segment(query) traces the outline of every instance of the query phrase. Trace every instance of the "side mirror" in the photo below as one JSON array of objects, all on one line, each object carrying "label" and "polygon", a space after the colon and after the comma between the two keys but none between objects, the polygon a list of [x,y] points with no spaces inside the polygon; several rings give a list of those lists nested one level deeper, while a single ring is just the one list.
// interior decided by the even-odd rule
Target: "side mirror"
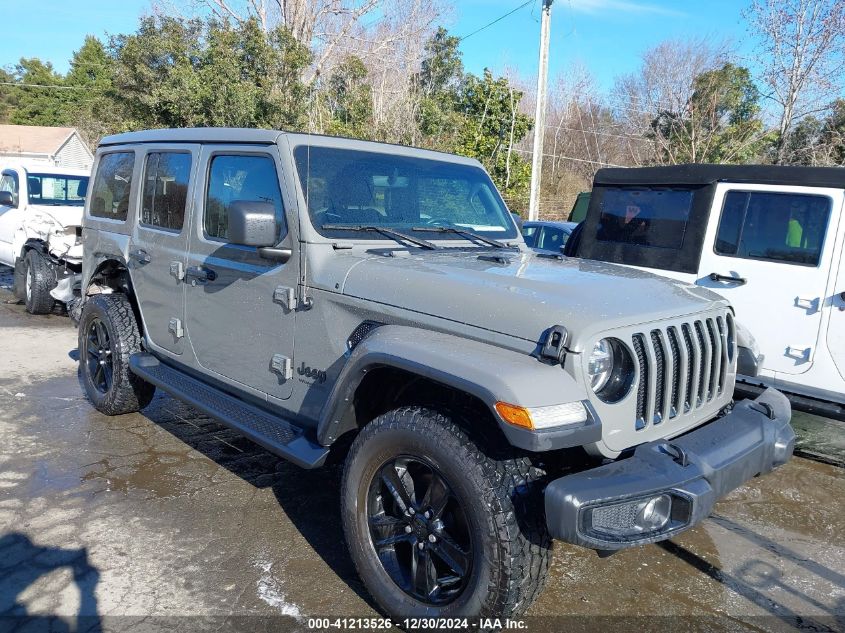
[{"label": "side mirror", "polygon": [[14,207],[15,205],[14,201],[14,197],[12,193],[8,191],[0,191],[0,206],[5,206]]},{"label": "side mirror", "polygon": [[278,238],[278,227],[275,215],[275,209],[273,204],[267,202],[236,200],[229,205],[228,212],[228,241],[233,244],[262,248],[275,246]]}]

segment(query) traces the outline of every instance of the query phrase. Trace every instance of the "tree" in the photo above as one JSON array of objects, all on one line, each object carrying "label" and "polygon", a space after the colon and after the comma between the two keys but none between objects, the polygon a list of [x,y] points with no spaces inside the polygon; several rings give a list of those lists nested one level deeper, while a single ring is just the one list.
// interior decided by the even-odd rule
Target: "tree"
[{"label": "tree", "polygon": [[457,108],[464,118],[452,150],[464,155],[476,158],[483,163],[502,192],[508,195],[520,195],[527,189],[530,179],[530,165],[517,154],[512,151],[514,147],[531,129],[531,118],[520,112],[519,105],[523,93],[515,89],[506,78],[494,78],[490,70],[486,69],[480,78],[471,74],[466,76],[457,99]]},{"label": "tree", "polygon": [[459,129],[459,116],[456,111],[460,90],[464,77],[463,63],[459,49],[460,38],[449,35],[447,30],[441,27],[425,44],[425,56],[421,63],[420,70],[414,78],[414,89],[418,99],[417,119],[421,134],[431,144],[433,138],[442,139],[453,131]]},{"label": "tree", "polygon": [[777,106],[778,125],[774,159],[778,164],[786,161],[789,145],[789,138],[797,121],[809,115],[822,111],[830,94],[842,85],[842,67],[845,62],[845,0],[754,0],[746,13],[751,33],[757,40],[758,58],[763,65],[762,80],[770,92],[769,96]]},{"label": "tree", "polygon": [[114,37],[109,47],[115,60],[114,79],[114,96],[124,110],[129,128],[157,127],[232,126],[298,129],[304,124],[308,92],[300,80],[301,70],[311,61],[307,50],[297,43],[282,26],[266,33],[253,18],[237,25],[222,21],[161,17],[142,19],[138,33]]},{"label": "tree", "polygon": [[688,40],[667,40],[648,50],[643,54],[641,67],[637,72],[619,77],[609,100],[622,129],[615,134],[626,137],[633,164],[665,163],[671,154],[668,150],[666,138],[655,129],[655,118],[667,117],[683,119],[695,90],[693,79],[709,71],[723,67],[729,61],[730,53],[728,46],[723,43],[714,43],[704,39]]},{"label": "tree", "polygon": [[68,92],[65,108],[65,120],[71,125],[78,128],[82,136],[92,146],[96,146],[102,136],[120,130],[123,124],[118,111],[114,106],[113,81],[114,66],[113,61],[102,42],[95,37],[88,35],[81,48],[74,53],[70,63],[70,69],[64,79],[64,84],[74,89]]},{"label": "tree", "polygon": [[661,110],[652,123],[652,135],[658,142],[663,162],[671,164],[693,162],[721,163],[726,162],[746,162],[759,154],[763,145],[763,124],[760,118],[759,94],[747,69],[728,63],[720,68],[704,72],[695,77],[692,83],[692,93],[687,103],[679,111]]},{"label": "tree", "polygon": [[350,56],[335,68],[327,83],[325,93],[330,119],[327,131],[332,134],[360,138],[366,138],[372,117],[372,98],[371,89],[367,81],[367,70],[362,61],[354,56]]},{"label": "tree", "polygon": [[0,68],[0,122],[5,123],[9,122],[11,117],[16,109],[19,98],[20,89],[10,85],[15,82],[15,78],[12,73]]},{"label": "tree", "polygon": [[56,72],[50,62],[43,62],[36,58],[22,58],[16,66],[14,74],[16,82],[25,85],[18,89],[17,104],[10,118],[12,123],[21,125],[62,126],[66,125],[67,104],[69,95],[61,75]]},{"label": "tree", "polygon": [[784,162],[790,164],[816,166],[845,166],[845,99],[840,98],[834,101],[829,107],[827,116],[821,119],[811,115],[806,116],[796,124],[787,141]]}]

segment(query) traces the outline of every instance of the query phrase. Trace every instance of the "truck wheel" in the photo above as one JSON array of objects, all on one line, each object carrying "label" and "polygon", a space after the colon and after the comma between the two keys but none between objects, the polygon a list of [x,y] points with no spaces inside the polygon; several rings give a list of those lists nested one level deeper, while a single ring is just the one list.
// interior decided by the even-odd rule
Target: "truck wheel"
[{"label": "truck wheel", "polygon": [[132,307],[125,294],[96,295],[88,299],[83,309],[79,325],[79,351],[82,379],[86,393],[97,410],[107,415],[119,415],[138,411],[148,405],[153,398],[155,387],[132,373],[129,368],[129,359],[132,354],[141,351],[141,338]]},{"label": "truck wheel", "polygon": [[345,466],[341,496],[343,525],[350,553],[361,578],[382,609],[393,617],[510,617],[524,612],[541,592],[550,562],[551,544],[546,527],[538,479],[545,474],[524,457],[490,457],[448,416],[422,407],[403,407],[376,418],[361,431],[352,446]]},{"label": "truck wheel", "polygon": [[51,313],[55,304],[55,300],[49,293],[56,285],[56,276],[51,263],[43,256],[35,250],[28,250],[24,260],[24,299],[27,312],[34,314],[47,314]]}]

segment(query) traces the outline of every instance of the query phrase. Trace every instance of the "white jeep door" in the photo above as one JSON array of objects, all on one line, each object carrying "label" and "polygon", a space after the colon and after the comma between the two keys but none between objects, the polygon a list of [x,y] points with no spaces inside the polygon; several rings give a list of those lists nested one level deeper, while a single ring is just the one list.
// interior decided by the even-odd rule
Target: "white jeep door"
[{"label": "white jeep door", "polygon": [[839,218],[843,204],[843,190],[825,188],[721,183],[717,187],[700,263],[697,284],[711,288],[729,299],[736,310],[737,319],[747,327],[755,337],[765,358],[763,364],[764,373],[800,374],[810,370],[818,345],[825,345],[821,330]]},{"label": "white jeep door", "polygon": [[0,206],[0,263],[14,267],[16,255],[13,248],[14,237],[22,222],[26,200],[20,197],[19,184],[20,180],[17,171],[10,169],[3,171],[0,177],[0,191],[9,191],[17,201],[17,206]]}]

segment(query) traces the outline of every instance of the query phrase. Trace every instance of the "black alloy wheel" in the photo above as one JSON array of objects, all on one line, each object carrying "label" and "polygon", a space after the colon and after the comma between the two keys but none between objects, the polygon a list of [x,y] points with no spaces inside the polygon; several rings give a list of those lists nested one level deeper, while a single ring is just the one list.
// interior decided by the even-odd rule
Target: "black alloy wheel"
[{"label": "black alloy wheel", "polygon": [[100,393],[104,394],[108,393],[112,386],[114,373],[113,364],[113,352],[107,328],[99,318],[93,318],[90,322],[86,333],[84,363],[90,381]]},{"label": "black alloy wheel", "polygon": [[370,484],[367,499],[367,510],[371,542],[382,565],[392,580],[406,593],[422,603],[440,606],[449,604],[461,595],[471,577],[473,561],[473,545],[467,517],[452,489],[441,473],[429,462],[419,457],[401,455],[387,462],[377,471]]}]

